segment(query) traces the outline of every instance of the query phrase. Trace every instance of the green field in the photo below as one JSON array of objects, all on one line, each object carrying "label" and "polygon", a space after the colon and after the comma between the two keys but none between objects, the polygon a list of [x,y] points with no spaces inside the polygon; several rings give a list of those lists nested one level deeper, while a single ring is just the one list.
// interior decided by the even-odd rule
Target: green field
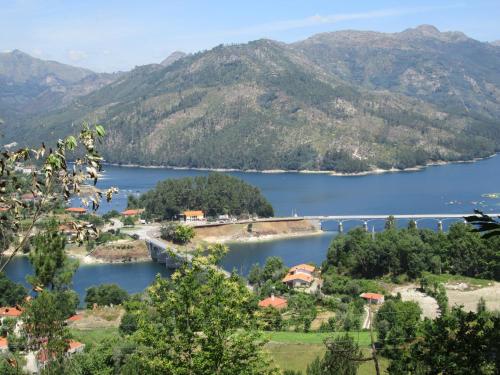
[{"label": "green field", "polygon": [[[324,340],[329,337],[334,337],[345,334],[342,332],[310,332],[306,333],[300,332],[291,332],[283,331],[281,332],[265,332],[264,334],[266,338],[268,338],[270,342],[277,343],[290,343],[313,344],[323,344]],[[366,332],[352,332],[350,334],[360,346],[370,346],[370,334],[367,330]]]},{"label": "green field", "polygon": [[[308,333],[296,332],[265,332],[264,336],[270,340],[266,345],[265,349],[269,354],[277,366],[284,370],[288,369],[301,371],[305,372],[308,364],[318,356],[322,356],[326,350],[323,342],[325,338],[344,334],[342,333],[335,333],[313,332]],[[74,339],[91,346],[106,339],[119,337],[119,333],[117,328],[104,328],[100,329],[83,330],[73,329],[70,330]],[[363,349],[366,356],[369,356],[369,349],[370,339],[369,332],[357,332],[351,334]],[[367,362],[363,362],[359,368],[358,374],[363,375],[374,374],[374,369],[372,360]],[[388,364],[387,359],[381,358],[380,361],[382,369],[386,369]]]},{"label": "green field", "polygon": [[[263,334],[271,341],[265,346],[266,350],[277,365],[284,370],[298,370],[305,373],[308,364],[314,360],[317,356],[321,356],[325,353],[324,339],[328,337],[342,335],[342,332],[329,333],[321,332],[312,332],[308,333],[296,332],[267,332]],[[363,349],[365,356],[369,355],[370,336],[369,332],[350,333]],[[374,366],[372,361],[362,362],[359,368],[358,374],[362,375],[375,374]],[[388,361],[381,357],[379,361],[381,368],[384,372],[388,365]]]},{"label": "green field", "polygon": [[119,333],[117,328],[102,328],[98,329],[83,330],[75,329],[69,329],[74,339],[83,343],[87,345],[92,345],[101,342],[106,339],[111,338],[119,337]]}]

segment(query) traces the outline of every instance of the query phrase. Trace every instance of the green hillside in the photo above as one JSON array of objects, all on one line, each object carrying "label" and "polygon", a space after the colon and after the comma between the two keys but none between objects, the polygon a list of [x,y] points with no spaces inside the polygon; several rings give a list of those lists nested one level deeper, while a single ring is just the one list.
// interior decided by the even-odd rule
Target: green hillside
[{"label": "green hillside", "polygon": [[[404,168],[439,160],[457,160],[488,156],[500,149],[500,128],[498,123],[500,86],[500,74],[495,67],[500,65],[500,48],[472,40],[459,33],[443,33],[426,26],[396,34],[349,32],[322,34],[292,45],[266,40],[260,40],[244,44],[218,46],[211,50],[176,58],[165,66],[157,64],[139,67],[87,95],[77,97],[70,105],[7,128],[7,140],[31,142],[65,135],[80,121],[87,120],[105,125],[108,132],[104,155],[109,162],[206,168],[314,170],[333,170],[345,172],[358,172],[378,168]],[[444,78],[435,78],[440,66]]]}]

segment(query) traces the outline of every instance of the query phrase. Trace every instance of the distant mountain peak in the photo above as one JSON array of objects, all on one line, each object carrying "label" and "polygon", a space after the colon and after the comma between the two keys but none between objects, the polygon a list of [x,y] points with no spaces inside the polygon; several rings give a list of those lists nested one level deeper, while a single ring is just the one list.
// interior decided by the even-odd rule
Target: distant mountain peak
[{"label": "distant mountain peak", "polygon": [[416,27],[415,30],[425,34],[434,35],[439,35],[440,33],[439,29],[436,27],[432,25],[427,24],[423,24]]},{"label": "distant mountain peak", "polygon": [[464,33],[457,31],[450,31],[442,32],[436,27],[432,25],[424,24],[416,27],[405,30],[400,34],[404,35],[408,35],[412,37],[417,37],[432,38],[447,42],[455,42],[464,41],[469,39]]},{"label": "distant mountain peak", "polygon": [[187,56],[187,54],[181,51],[176,51],[172,53],[159,64],[165,67],[186,56]]}]

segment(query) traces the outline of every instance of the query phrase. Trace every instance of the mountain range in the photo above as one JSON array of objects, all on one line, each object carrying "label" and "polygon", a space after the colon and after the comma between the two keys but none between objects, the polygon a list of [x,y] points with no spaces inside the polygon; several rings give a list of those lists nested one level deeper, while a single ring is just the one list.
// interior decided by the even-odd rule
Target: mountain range
[{"label": "mountain range", "polygon": [[0,117],[4,119],[4,143],[29,144],[64,136],[72,132],[84,120],[104,125],[108,133],[103,150],[106,160],[114,163],[206,168],[313,170],[333,170],[343,172],[359,172],[379,168],[405,168],[437,161],[467,160],[490,155],[500,150],[500,46],[471,39],[460,32],[441,32],[427,24],[397,34],[351,30],[318,34],[305,40],[290,44],[264,39],[242,44],[221,45],[209,50],[191,54],[176,52],[160,63],[137,67],[129,72],[106,74],[37,59],[18,51],[0,54]]}]

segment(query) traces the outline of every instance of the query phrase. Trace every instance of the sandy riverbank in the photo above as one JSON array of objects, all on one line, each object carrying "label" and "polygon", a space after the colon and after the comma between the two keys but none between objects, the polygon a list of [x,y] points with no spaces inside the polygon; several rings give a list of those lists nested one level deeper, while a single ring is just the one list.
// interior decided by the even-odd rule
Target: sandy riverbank
[{"label": "sandy riverbank", "polygon": [[253,242],[277,240],[305,236],[317,235],[323,233],[318,227],[308,220],[292,220],[288,221],[255,222],[246,224],[229,224],[217,226],[201,227],[195,228],[196,235],[194,241],[197,242],[222,243]]},{"label": "sandy riverbank", "polygon": [[377,174],[420,171],[428,167],[452,164],[472,163],[494,157],[498,154],[494,154],[483,158],[474,158],[470,160],[448,161],[438,161],[430,162],[424,165],[420,165],[413,167],[401,169],[394,168],[388,169],[375,168],[367,171],[352,173],[338,172],[334,170],[285,170],[281,169],[263,170],[249,169],[245,170],[232,168],[208,168],[182,167],[163,165],[148,165],[130,164],[108,163],[102,163],[105,165],[130,168],[162,169],[179,170],[211,171],[214,172],[231,172],[254,173],[272,174],[285,173],[318,174],[324,174],[332,176],[350,177],[351,176],[361,176]]}]

